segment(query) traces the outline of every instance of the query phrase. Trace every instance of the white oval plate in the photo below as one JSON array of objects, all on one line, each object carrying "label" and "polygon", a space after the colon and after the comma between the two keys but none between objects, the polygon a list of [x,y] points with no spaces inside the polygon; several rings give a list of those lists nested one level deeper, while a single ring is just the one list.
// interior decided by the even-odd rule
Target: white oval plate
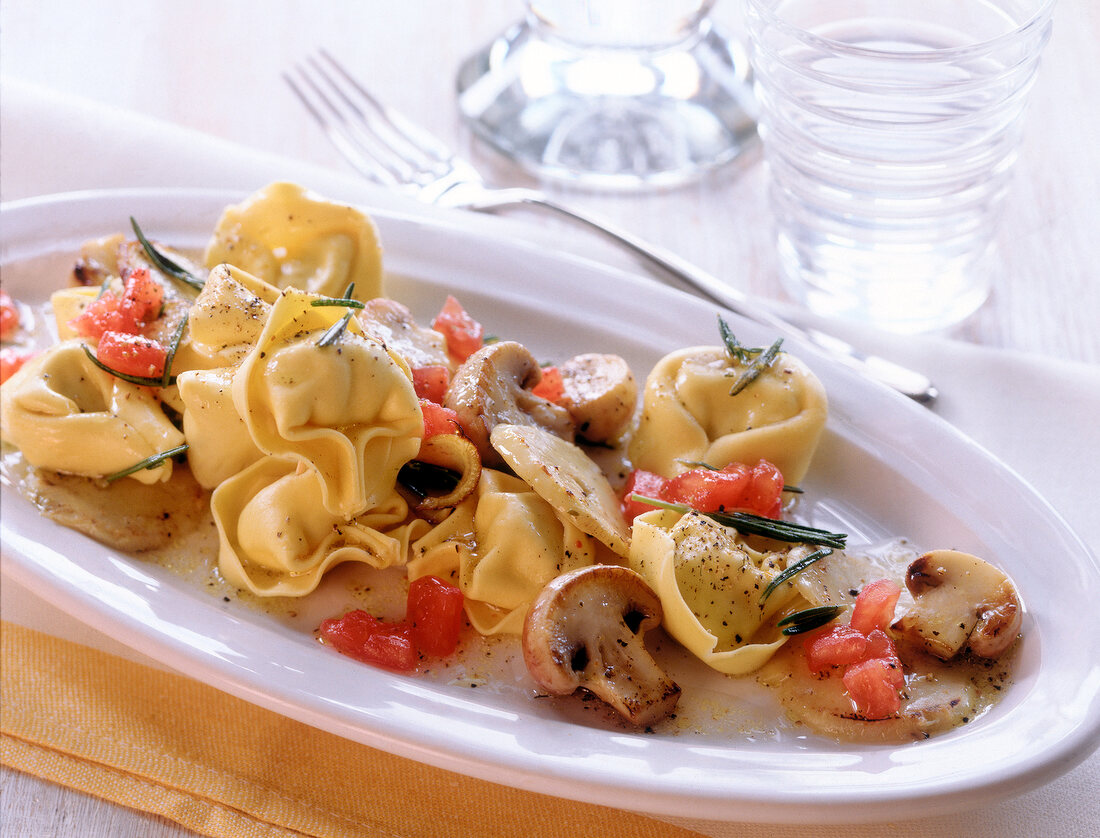
[{"label": "white oval plate", "polygon": [[[929,741],[901,746],[841,746],[808,736],[752,737],[721,727],[674,735],[625,733],[567,719],[546,703],[505,691],[478,690],[389,674],[320,650],[309,633],[234,602],[224,603],[152,564],[125,557],[42,518],[8,486],[2,487],[4,572],[79,619],[187,675],[297,720],[390,752],[476,777],[562,797],[671,816],[759,822],[847,822],[922,816],[995,801],[1047,782],[1085,758],[1096,747],[1100,720],[1100,632],[1085,629],[1100,597],[1100,572],[1095,559],[1043,500],[1001,464],[928,411],[789,340],[787,344],[814,368],[830,393],[831,411],[826,437],[805,487],[816,524],[843,524],[853,544],[904,534],[923,546],[955,547],[985,556],[1014,576],[1026,603],[1025,636],[1014,683],[997,707],[973,723]],[[376,211],[391,279],[388,291],[426,319],[451,291],[492,331],[528,342],[538,357],[562,358],[580,351],[618,351],[641,373],[672,348],[716,341],[715,307],[641,278],[433,221]],[[180,246],[202,247],[224,205],[241,197],[220,192],[130,191],[52,196],[2,207],[4,286],[16,297],[41,300],[64,281],[68,261],[86,238],[127,230],[132,214],[151,235]],[[775,336],[728,313],[728,320],[745,342],[768,343]]]}]

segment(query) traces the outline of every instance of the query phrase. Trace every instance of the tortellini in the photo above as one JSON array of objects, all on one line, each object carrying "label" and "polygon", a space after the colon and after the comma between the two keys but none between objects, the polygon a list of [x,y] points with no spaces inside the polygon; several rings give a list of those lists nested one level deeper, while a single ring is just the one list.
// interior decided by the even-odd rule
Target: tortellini
[{"label": "tortellini", "polygon": [[320,474],[321,501],[330,512],[348,517],[373,507],[392,492],[400,468],[418,453],[424,423],[407,364],[380,342],[360,333],[353,319],[332,346],[318,346],[318,342],[345,312],[341,307],[312,305],[315,296],[288,288],[272,308],[261,336],[233,378],[233,402],[256,446],[266,454],[299,457]]},{"label": "tortellini", "polygon": [[646,579],[662,601],[665,631],[706,664],[728,675],[744,675],[762,666],[788,639],[776,627],[777,615],[798,596],[789,586],[782,587],[761,603],[762,593],[770,581],[807,549],[794,547],[789,554],[760,552],[750,547],[737,532],[695,512],[682,515],[667,511],[653,511],[635,518],[629,565]]},{"label": "tortellini", "polygon": [[[160,405],[147,388],[125,382],[98,368],[85,353],[81,340],[71,340],[59,344],[29,361],[2,388],[3,397],[0,418],[4,440],[20,449],[27,462],[36,467],[91,477],[105,477],[124,470],[146,459],[182,445],[185,436],[168,420]],[[154,468],[138,470],[129,476],[144,484],[167,481],[172,474],[172,462],[169,458]]]},{"label": "tortellini", "polygon": [[238,413],[233,401],[232,381],[239,367],[234,366],[205,370],[190,370],[180,374],[177,381],[178,392],[183,406],[183,430],[188,443],[188,463],[196,480],[203,488],[212,489],[262,457],[263,453],[254,443],[246,425]]},{"label": "tortellini", "polygon": [[[265,457],[219,485],[210,501],[220,536],[219,569],[228,582],[260,596],[303,596],[316,588],[327,569],[342,562],[357,561],[379,569],[403,564],[407,555],[409,537],[408,526],[397,527],[407,517],[407,506],[397,493],[391,493],[377,508],[350,520],[330,512],[317,502],[321,492],[319,474],[294,458]],[[393,533],[382,531],[395,526]]]},{"label": "tortellini", "polygon": [[178,359],[186,358],[186,368],[206,368],[232,365],[240,362],[259,338],[273,305],[280,296],[280,291],[268,283],[234,266],[223,264],[215,267],[210,273],[188,314],[188,331]]},{"label": "tortellini", "polygon": [[687,463],[702,462],[720,468],[732,462],[755,463],[764,458],[778,467],[789,484],[803,480],[827,419],[827,402],[823,386],[801,360],[782,352],[754,382],[735,395],[729,393],[736,377],[744,368],[722,347],[694,347],[675,352],[662,359],[647,377],[639,426],[628,450],[635,467],[670,477],[690,467]]},{"label": "tortellini", "polygon": [[528,606],[545,584],[564,572],[595,563],[598,548],[595,540],[561,517],[523,481],[499,471],[484,468],[477,491],[439,525],[413,544],[408,570],[410,578],[429,575],[454,578],[465,596],[466,615],[481,634],[520,633]]},{"label": "tortellini", "polygon": [[290,287],[327,296],[340,296],[351,282],[355,284],[355,296],[362,301],[383,295],[381,251],[377,232],[371,219],[356,208],[323,200],[290,183],[273,183],[240,204],[226,207],[204,254],[208,268],[224,262],[244,270],[281,289]]}]

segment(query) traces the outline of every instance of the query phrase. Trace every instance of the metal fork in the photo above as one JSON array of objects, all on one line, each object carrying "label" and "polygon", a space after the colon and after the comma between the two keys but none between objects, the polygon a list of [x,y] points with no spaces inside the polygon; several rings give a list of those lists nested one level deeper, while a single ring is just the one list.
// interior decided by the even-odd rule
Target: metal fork
[{"label": "metal fork", "polygon": [[534,189],[489,187],[471,163],[457,156],[438,139],[380,102],[326,51],[322,50],[283,75],[286,82],[342,155],[364,177],[381,185],[403,191],[425,202],[446,207],[488,211],[512,207],[533,207],[548,210],[567,218],[619,244],[659,271],[659,278],[668,279],[744,317],[805,339],[822,349],[834,359],[889,386],[920,403],[931,404],[939,394],[926,376],[877,356],[861,354],[846,342],[818,330],[798,327],[750,300],[747,296],[667,250],[647,242],[605,220],[565,206]]}]

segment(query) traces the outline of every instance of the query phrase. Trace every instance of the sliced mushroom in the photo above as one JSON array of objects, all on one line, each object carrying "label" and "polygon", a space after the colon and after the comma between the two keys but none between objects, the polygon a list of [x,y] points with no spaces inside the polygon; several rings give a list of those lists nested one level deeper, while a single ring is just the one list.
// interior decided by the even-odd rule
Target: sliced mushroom
[{"label": "sliced mushroom", "polygon": [[464,435],[473,442],[485,466],[498,467],[504,462],[489,442],[489,435],[496,424],[538,425],[569,441],[573,440],[573,422],[565,409],[532,393],[530,389],[538,384],[542,374],[538,363],[525,347],[513,341],[502,341],[485,346],[476,352],[460,366],[450,384],[444,402],[445,406],[456,411]]},{"label": "sliced mushroom", "polygon": [[574,423],[576,435],[590,442],[606,442],[618,436],[633,417],[638,397],[637,383],[626,361],[617,355],[601,354],[582,354],[574,357],[558,366],[563,380],[564,394],[560,402],[568,411]]},{"label": "sliced mushroom", "polygon": [[1013,584],[1003,572],[976,556],[953,550],[936,550],[921,556],[909,564],[905,584],[914,597],[914,605],[892,625],[893,631],[945,661],[966,649],[979,657],[996,658],[1011,646],[1019,633],[1022,621],[1022,608]]},{"label": "sliced mushroom", "polygon": [[544,587],[529,609],[524,625],[522,642],[526,666],[537,683],[551,694],[568,695],[581,688],[593,693],[617,711],[626,720],[637,726],[651,725],[673,712],[682,690],[664,673],[645,648],[644,632],[660,624],[663,615],[660,600],[640,575],[625,567],[610,565],[591,565],[563,574]]},{"label": "sliced mushroom", "polygon": [[419,325],[408,308],[400,302],[384,297],[379,297],[366,302],[356,316],[365,333],[382,341],[393,351],[405,358],[411,368],[434,366],[442,366],[452,373],[454,365],[447,351],[446,341],[439,332]]},{"label": "sliced mushroom", "polygon": [[630,530],[623,516],[618,497],[604,474],[581,448],[537,426],[498,424],[489,436],[491,444],[507,465],[566,520],[572,521],[581,531],[594,537],[620,556],[625,557],[629,554]]},{"label": "sliced mushroom", "polygon": [[456,506],[472,493],[477,486],[481,473],[481,461],[473,444],[465,438],[456,434],[436,434],[422,442],[418,456],[408,466],[423,464],[445,470],[455,477],[454,485],[439,493],[428,492],[418,497],[416,507],[418,512],[429,513],[447,510]]},{"label": "sliced mushroom", "polygon": [[79,257],[73,268],[72,285],[98,287],[102,285],[105,279],[119,276],[118,251],[124,240],[123,234],[114,234],[106,237],[86,241],[81,245]]}]

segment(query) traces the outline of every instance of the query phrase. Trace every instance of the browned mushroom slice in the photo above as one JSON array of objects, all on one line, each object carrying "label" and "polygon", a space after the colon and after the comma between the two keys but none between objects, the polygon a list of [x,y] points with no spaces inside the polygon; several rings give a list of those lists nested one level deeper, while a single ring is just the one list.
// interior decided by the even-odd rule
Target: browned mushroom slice
[{"label": "browned mushroom slice", "polygon": [[437,434],[423,441],[418,456],[405,468],[415,468],[420,463],[443,470],[454,476],[454,484],[436,492],[428,490],[418,494],[416,505],[417,511],[423,513],[443,512],[458,505],[476,489],[481,473],[481,462],[476,449],[470,441],[456,434]]},{"label": "browned mushroom slice", "polygon": [[637,726],[648,726],[670,715],[678,702],[681,688],[663,672],[644,646],[644,633],[662,621],[660,600],[640,575],[625,567],[610,565],[593,565],[565,573],[546,585],[530,607],[524,625],[522,645],[527,669],[538,684],[553,695],[567,695],[583,688],[603,700],[626,720]]},{"label": "browned mushroom slice", "polygon": [[583,532],[596,538],[618,555],[625,558],[629,554],[630,530],[624,519],[617,496],[603,472],[579,447],[539,427],[524,425],[497,424],[490,436],[490,442],[503,461],[541,497],[555,509],[563,521],[571,521]]},{"label": "browned mushroom slice", "polygon": [[914,597],[914,605],[891,626],[899,635],[946,661],[965,649],[980,657],[996,658],[1011,646],[1019,633],[1022,620],[1022,608],[1013,584],[1004,573],[976,556],[952,550],[936,550],[921,556],[909,565],[905,584]]},{"label": "browned mushroom slice", "polygon": [[607,442],[619,436],[633,417],[638,397],[637,383],[626,361],[617,355],[599,354],[582,354],[574,357],[558,366],[563,382],[564,394],[560,402],[568,411],[574,423],[577,435],[590,442]]},{"label": "browned mushroom slice", "polygon": [[123,234],[115,234],[105,237],[86,241],[81,245],[79,257],[73,268],[73,285],[99,287],[107,278],[119,276],[118,251],[124,240]]},{"label": "browned mushroom slice", "polygon": [[489,441],[489,435],[496,424],[537,425],[569,441],[573,440],[573,422],[565,409],[534,394],[531,390],[541,380],[541,370],[536,360],[524,346],[512,341],[501,341],[486,346],[477,351],[460,366],[450,384],[444,402],[445,406],[455,410],[464,435],[473,442],[485,466],[498,467],[504,463]]},{"label": "browned mushroom slice", "polygon": [[388,348],[405,358],[411,368],[434,366],[442,366],[453,373],[454,365],[448,354],[445,340],[439,332],[420,325],[415,320],[410,310],[400,302],[384,297],[379,297],[366,302],[356,316],[365,333],[385,343]]}]

